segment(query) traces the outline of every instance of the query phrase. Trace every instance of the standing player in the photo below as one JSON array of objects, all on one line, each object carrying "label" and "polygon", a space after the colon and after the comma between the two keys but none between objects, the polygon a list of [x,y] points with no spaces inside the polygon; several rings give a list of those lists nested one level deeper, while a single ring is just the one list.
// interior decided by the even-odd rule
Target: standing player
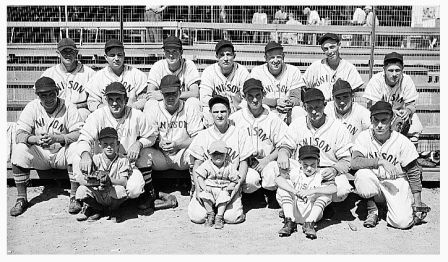
[{"label": "standing player", "polygon": [[234,61],[236,56],[233,44],[227,40],[222,40],[215,45],[215,49],[217,62],[207,67],[203,72],[201,76],[200,91],[200,100],[202,104],[205,124],[207,126],[213,125],[213,121],[210,114],[210,109],[208,105],[209,100],[215,95],[220,95],[228,98],[230,102],[231,110],[229,113],[234,112],[241,108],[242,97],[241,96],[243,84],[248,79],[249,73],[245,67]]},{"label": "standing player", "polygon": [[174,36],[170,36],[163,40],[163,48],[165,56],[165,59],[155,62],[148,74],[148,99],[154,99],[158,101],[162,101],[163,96],[160,90],[161,79],[167,75],[175,75],[180,79],[181,87],[181,92],[180,99],[185,100],[191,97],[199,98],[199,89],[198,85],[200,81],[200,76],[196,66],[193,62],[182,57],[183,52],[181,40]]},{"label": "standing player", "polygon": [[120,82],[125,86],[127,93],[128,101],[128,105],[134,108],[142,110],[146,101],[145,92],[146,94],[147,77],[143,72],[136,68],[124,64],[125,54],[123,43],[116,39],[111,39],[105,43],[105,54],[104,56],[108,64],[106,67],[98,71],[90,81],[86,84],[86,89],[89,94],[88,101],[88,109],[92,112],[99,108],[106,106],[108,104],[107,99],[104,93],[106,86],[113,82]]},{"label": "standing player", "polygon": [[312,88],[316,88],[322,91],[324,94],[326,102],[332,99],[332,88],[337,79],[341,79],[347,81],[355,92],[363,85],[363,82],[360,75],[354,65],[346,60],[341,58],[339,48],[340,50],[340,39],[336,34],[330,33],[326,33],[318,40],[322,50],[325,54],[326,58],[314,62],[308,67],[303,76],[303,81],[300,85],[305,89]]},{"label": "standing player", "polygon": [[422,188],[421,179],[421,169],[417,162],[418,153],[413,145],[406,137],[392,129],[391,125],[394,114],[392,107],[388,102],[378,101],[370,108],[371,114],[372,128],[361,132],[357,138],[352,149],[352,169],[357,170],[354,181],[357,193],[367,200],[367,208],[368,214],[364,223],[364,227],[375,227],[378,222],[378,209],[375,202],[386,202],[388,210],[386,220],[389,225],[396,228],[405,229],[420,224],[430,210],[421,200],[421,192]]},{"label": "standing player", "polygon": [[[214,124],[208,128],[199,132],[193,140],[188,150],[192,157],[194,189],[199,188],[197,177],[195,170],[205,161],[210,158],[208,151],[209,146],[216,140],[221,140],[225,142],[229,149],[228,154],[232,166],[238,170],[240,179],[230,195],[231,199],[227,205],[224,215],[224,222],[231,224],[243,222],[245,219],[241,199],[241,189],[243,189],[248,170],[248,158],[253,155],[254,149],[251,140],[246,131],[230,124],[228,117],[230,112],[230,105],[229,100],[225,97],[218,95],[209,100],[209,106],[214,122]],[[194,190],[188,209],[188,214],[191,220],[196,223],[204,223],[207,216],[207,212],[198,194],[198,190]]]},{"label": "standing player", "polygon": [[71,104],[66,104],[63,99],[57,97],[59,89],[51,78],[43,77],[36,81],[35,86],[35,90],[36,94],[39,98],[28,103],[21,114],[17,123],[16,144],[13,148],[11,160],[15,184],[18,192],[16,205],[10,211],[10,216],[17,216],[25,212],[29,205],[27,199],[27,185],[30,178],[30,169],[45,170],[54,169],[66,169],[69,175],[71,187],[70,194],[69,213],[74,214],[78,213],[81,209],[80,203],[75,200],[76,191],[79,185],[76,181],[72,170],[73,157],[75,153],[74,142],[79,138],[79,132],[83,122],[75,106]]},{"label": "standing player", "polygon": [[256,154],[251,157],[249,163],[249,168],[246,179],[246,186],[243,191],[246,193],[251,193],[262,187],[267,190],[265,192],[268,202],[268,206],[273,207],[278,207],[275,197],[275,192],[276,188],[274,172],[269,168],[267,168],[269,163],[277,159],[279,142],[283,137],[287,128],[287,124],[280,119],[276,113],[272,112],[262,103],[265,93],[261,81],[257,79],[251,78],[244,83],[243,90],[247,104],[247,108],[244,108],[232,114],[230,117],[238,127],[242,129],[249,135],[256,150]]},{"label": "standing player", "polygon": [[371,123],[370,122],[370,113],[368,109],[354,101],[354,94],[349,82],[339,79],[334,83],[332,93],[333,97],[333,101],[328,102],[324,112],[329,118],[333,118],[338,119],[345,125],[350,134],[352,138],[353,143],[360,132],[369,128]]},{"label": "standing player", "polygon": [[95,73],[95,71],[89,67],[83,64],[77,59],[78,49],[74,41],[69,38],[63,38],[58,44],[56,53],[61,61],[61,63],[51,67],[44,71],[41,77],[45,76],[53,79],[58,87],[59,89],[59,97],[63,98],[66,103],[72,103],[77,107],[81,117],[84,121],[90,113],[87,106],[87,99],[88,95],[85,89],[86,83],[92,78]]},{"label": "standing player", "polygon": [[[251,72],[250,77],[261,80],[266,94],[262,102],[267,105],[272,109],[277,111],[284,120],[291,115],[291,111],[294,106],[299,106],[301,98],[300,86],[301,74],[299,68],[284,62],[284,56],[283,47],[281,44],[274,42],[269,42],[265,47],[265,64],[254,67]],[[291,122],[289,119],[287,123]]]},{"label": "standing player", "polygon": [[403,56],[395,52],[385,55],[384,62],[383,71],[376,74],[371,78],[366,87],[363,97],[367,99],[367,107],[370,108],[376,101],[386,101],[392,105],[394,112],[394,122],[399,121],[403,122],[403,128],[400,130],[396,130],[408,137],[414,144],[417,147],[420,134],[422,132],[423,128],[419,119],[416,113],[416,101],[418,98],[418,93],[411,77],[403,72],[404,63],[403,62]]}]

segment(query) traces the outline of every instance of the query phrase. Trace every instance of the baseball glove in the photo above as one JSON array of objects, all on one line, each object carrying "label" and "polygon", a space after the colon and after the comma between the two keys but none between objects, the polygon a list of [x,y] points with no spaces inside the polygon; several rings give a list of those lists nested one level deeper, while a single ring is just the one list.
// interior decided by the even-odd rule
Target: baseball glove
[{"label": "baseball glove", "polygon": [[103,190],[111,185],[111,182],[109,176],[109,172],[107,171],[102,171],[98,170],[91,173],[91,174],[86,176],[87,184],[87,186],[96,187],[98,187],[98,189]]},{"label": "baseball glove", "polygon": [[408,134],[410,127],[411,123],[410,122],[410,118],[409,120],[405,122],[401,117],[396,115],[392,121],[391,126],[392,126],[392,130],[394,130],[406,136]]},{"label": "baseball glove", "polygon": [[417,225],[422,224],[422,223],[428,212],[430,212],[431,208],[422,202],[420,206],[414,205],[413,206],[412,204],[414,225]]}]

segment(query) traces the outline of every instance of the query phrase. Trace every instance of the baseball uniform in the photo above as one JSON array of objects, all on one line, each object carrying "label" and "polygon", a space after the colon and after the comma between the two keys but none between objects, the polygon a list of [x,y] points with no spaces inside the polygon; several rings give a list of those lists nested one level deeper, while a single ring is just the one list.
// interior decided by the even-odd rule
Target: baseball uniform
[{"label": "baseball uniform", "polygon": [[89,94],[88,101],[88,106],[90,111],[92,112],[96,110],[101,103],[107,105],[106,97],[104,94],[106,86],[113,82],[120,82],[125,86],[129,100],[127,105],[131,105],[137,101],[137,97],[146,89],[147,83],[147,75],[138,69],[128,65],[124,65],[124,69],[121,75],[117,76],[108,66],[98,71],[89,81],[86,85],[86,90]]},{"label": "baseball uniform", "polygon": [[[385,199],[387,203],[388,211],[386,220],[389,225],[400,228],[408,228],[413,222],[413,212],[412,210],[413,198],[409,184],[406,177],[401,176],[395,179],[379,180],[377,176],[378,172],[385,172],[384,168],[376,169],[361,169],[356,172],[354,183],[358,194],[364,198],[368,198],[376,196],[377,199]],[[376,158],[385,159],[396,167],[403,174],[402,168],[418,158],[418,154],[414,145],[405,136],[393,130],[390,138],[381,144],[374,138],[372,129],[368,129],[359,134],[353,146],[352,151],[357,151],[367,158]]]},{"label": "baseball uniform", "polygon": [[328,65],[325,58],[314,62],[307,68],[302,78],[303,80],[299,85],[306,88],[315,88],[319,89],[323,92],[326,101],[332,100],[332,92],[333,86],[337,79],[341,79],[346,81],[350,83],[353,90],[361,86],[364,82],[362,81],[361,77],[356,68],[353,64],[342,58],[338,66],[335,71]]},{"label": "baseball uniform", "polygon": [[152,84],[159,90],[161,79],[166,75],[170,74],[175,75],[180,79],[181,85],[181,91],[190,91],[190,86],[200,80],[200,76],[197,68],[193,61],[182,58],[181,61],[181,65],[179,69],[173,72],[169,69],[168,63],[165,59],[157,61],[151,68],[148,74],[148,78],[147,80],[148,84]]},{"label": "baseball uniform", "polygon": [[[271,154],[279,144],[285,134],[287,127],[286,123],[276,114],[270,111],[266,105],[262,105],[265,109],[263,114],[262,114],[257,118],[255,118],[248,108],[244,108],[230,115],[229,119],[233,120],[235,122],[236,126],[244,130],[251,139],[256,152],[257,152],[258,157],[263,158]],[[260,175],[255,169],[249,168],[246,180],[247,185],[244,192],[251,193],[255,191],[261,187],[274,190],[276,189],[274,173],[265,167]],[[259,185],[261,181],[263,185]]]},{"label": "baseball uniform", "polygon": [[371,124],[370,117],[370,111],[363,106],[355,102],[352,103],[352,110],[343,116],[338,113],[335,108],[334,101],[327,102],[327,104],[324,111],[327,116],[331,118],[338,119],[345,125],[351,136],[351,141],[354,142],[357,136],[360,132],[369,128]]}]

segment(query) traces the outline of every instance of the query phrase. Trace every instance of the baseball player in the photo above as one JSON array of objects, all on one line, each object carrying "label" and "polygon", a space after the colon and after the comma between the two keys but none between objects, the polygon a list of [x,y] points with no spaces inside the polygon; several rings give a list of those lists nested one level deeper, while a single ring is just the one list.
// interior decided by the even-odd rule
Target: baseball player
[{"label": "baseball player", "polygon": [[369,108],[374,103],[381,100],[391,103],[395,115],[394,122],[403,122],[403,127],[407,125],[407,128],[402,128],[401,130],[395,129],[409,138],[417,148],[420,133],[423,131],[422,125],[416,113],[416,101],[418,98],[418,93],[411,77],[403,72],[404,63],[402,55],[393,51],[385,56],[384,61],[383,71],[376,74],[371,78],[366,87],[363,97],[367,99],[367,107]]},{"label": "baseball player", "polygon": [[209,66],[202,72],[199,92],[200,94],[200,100],[202,104],[204,117],[204,123],[207,127],[213,125],[213,122],[208,105],[209,100],[215,95],[220,95],[228,98],[230,102],[231,112],[235,112],[244,105],[239,104],[243,101],[241,95],[243,83],[248,79],[249,73],[246,67],[234,61],[236,54],[233,44],[227,40],[221,40],[216,44],[215,49],[217,62]]},{"label": "baseball player", "polygon": [[298,157],[301,168],[295,168],[291,170],[290,175],[288,179],[280,175],[275,179],[278,186],[277,195],[278,200],[281,205],[285,215],[283,228],[279,232],[279,237],[290,236],[293,232],[297,230],[297,223],[303,224],[302,229],[308,239],[316,239],[315,223],[319,221],[323,216],[323,212],[326,206],[331,203],[332,195],[337,192],[336,186],[333,177],[329,180],[325,180],[322,175],[322,169],[319,168],[320,151],[317,147],[309,145],[300,146]]},{"label": "baseball player", "polygon": [[104,93],[106,86],[113,82],[121,82],[125,87],[127,92],[128,104],[131,107],[142,110],[146,101],[146,96],[147,76],[140,70],[131,66],[124,64],[125,56],[124,46],[122,42],[116,39],[111,39],[105,43],[105,54],[104,56],[108,64],[107,66],[97,72],[89,81],[86,85],[86,91],[90,94],[87,101],[89,110],[92,112],[101,107],[107,106],[108,103]]},{"label": "baseball player", "polygon": [[351,158],[350,149],[352,145],[351,136],[345,126],[338,120],[327,117],[324,113],[324,109],[326,104],[324,95],[319,89],[311,88],[304,93],[304,105],[307,115],[295,119],[288,127],[286,133],[281,142],[276,166],[274,163],[273,173],[274,171],[277,177],[280,174],[287,177],[289,170],[299,166],[297,159],[297,153],[299,148],[305,145],[312,145],[320,148],[320,166],[322,169],[322,177],[326,180],[334,179],[337,186],[337,192],[333,197],[332,202],[342,202],[353,189],[349,183],[345,174],[349,172]]},{"label": "baseball player", "polygon": [[244,96],[248,106],[230,115],[230,119],[234,121],[235,125],[247,132],[256,150],[256,155],[250,156],[249,167],[246,179],[246,185],[242,191],[246,193],[253,193],[261,187],[266,189],[264,192],[267,198],[268,206],[272,208],[279,207],[275,198],[276,183],[274,173],[267,167],[270,162],[277,160],[279,143],[286,131],[287,127],[286,123],[275,113],[270,111],[268,107],[262,104],[265,93],[261,80],[250,78],[244,83],[243,90]]},{"label": "baseball player", "polygon": [[372,127],[360,133],[356,140],[352,149],[352,169],[356,171],[354,183],[358,194],[367,200],[367,208],[368,214],[364,223],[364,227],[375,227],[378,222],[378,209],[375,202],[386,202],[388,211],[386,221],[390,226],[401,229],[405,229],[421,223],[431,209],[421,201],[421,175],[422,171],[417,162],[418,154],[412,143],[403,135],[391,129],[392,120],[394,115],[392,105],[383,101],[378,101],[370,108]]},{"label": "baseball player", "polygon": [[371,124],[370,121],[370,113],[368,109],[354,101],[354,94],[349,82],[341,79],[338,79],[333,86],[332,97],[333,97],[333,101],[328,102],[324,112],[329,118],[333,118],[338,119],[345,125],[350,134],[352,138],[353,143],[360,132],[369,128]]},{"label": "baseball player", "polygon": [[66,103],[72,103],[77,107],[83,121],[85,120],[90,112],[87,106],[87,100],[88,94],[86,91],[86,85],[96,72],[94,70],[80,62],[77,57],[78,53],[78,49],[74,41],[69,38],[63,38],[58,44],[56,53],[61,61],[61,63],[51,67],[44,71],[41,77],[45,76],[53,79],[56,83],[59,89],[59,97],[63,98]]},{"label": "baseball player", "polygon": [[332,100],[332,92],[333,86],[337,79],[341,79],[347,81],[355,92],[364,84],[359,73],[354,65],[346,60],[341,58],[339,49],[341,44],[338,35],[331,33],[327,33],[320,37],[318,41],[326,57],[325,58],[314,62],[308,67],[303,76],[300,86],[305,89],[312,88],[316,88],[322,91],[324,94],[326,102]]},{"label": "baseball player", "polygon": [[227,205],[223,218],[225,223],[233,224],[245,221],[241,199],[241,189],[245,186],[242,184],[246,181],[246,177],[248,170],[248,158],[253,155],[254,149],[247,131],[230,124],[228,117],[230,110],[230,103],[228,98],[218,95],[210,99],[208,104],[214,121],[214,125],[198,133],[193,140],[188,150],[192,157],[194,189],[188,208],[188,213],[190,220],[196,223],[204,223],[207,216],[207,212],[198,195],[198,190],[195,190],[198,186],[197,175],[195,171],[203,162],[210,158],[210,156],[207,150],[212,143],[217,140],[221,140],[225,142],[229,149],[228,153],[232,166],[238,170],[240,179],[231,194],[231,199]]},{"label": "baseball player", "polygon": [[283,46],[279,43],[271,41],[265,47],[265,57],[266,63],[253,68],[249,77],[261,80],[266,94],[263,103],[269,106],[271,109],[276,111],[289,124],[291,120],[286,118],[291,117],[291,111],[294,106],[299,106],[301,101],[300,82],[302,76],[300,70],[295,66],[284,63],[284,57]]},{"label": "baseball player", "polygon": [[27,185],[30,179],[30,169],[44,170],[55,169],[66,169],[68,172],[71,186],[70,193],[69,213],[74,214],[78,213],[81,209],[81,205],[75,198],[76,189],[79,185],[74,178],[72,165],[75,152],[74,142],[78,139],[83,122],[76,107],[70,103],[66,104],[64,100],[58,97],[59,89],[56,84],[51,78],[46,77],[42,77],[35,82],[35,91],[38,99],[33,100],[26,105],[17,122],[16,131],[16,144],[13,149],[11,160],[15,184],[18,192],[16,205],[10,209],[10,216],[17,216],[25,212],[29,205],[27,198]]},{"label": "baseball player", "polygon": [[82,129],[77,143],[78,153],[74,162],[74,172],[77,177],[84,176],[83,173],[90,174],[93,162],[92,155],[99,151],[95,144],[101,129],[108,127],[116,128],[119,137],[120,143],[119,153],[127,156],[132,164],[135,162],[132,172],[125,186],[130,199],[138,198],[138,208],[144,210],[144,214],[148,214],[153,211],[155,198],[151,175],[151,161],[149,153],[149,147],[155,144],[155,129],[151,126],[147,117],[139,110],[128,106],[128,92],[123,84],[119,82],[113,82],[105,87],[105,96],[107,100],[108,106],[99,108],[89,115]]},{"label": "baseball player", "polygon": [[181,40],[175,36],[170,36],[163,40],[163,48],[165,56],[165,59],[157,61],[151,68],[150,72],[148,74],[148,95],[147,99],[154,99],[158,101],[162,101],[163,96],[160,90],[160,83],[162,78],[167,75],[175,75],[180,79],[181,85],[181,92],[180,99],[185,100],[191,97],[199,98],[199,88],[200,76],[197,68],[193,61],[186,59],[182,57],[183,52]]}]

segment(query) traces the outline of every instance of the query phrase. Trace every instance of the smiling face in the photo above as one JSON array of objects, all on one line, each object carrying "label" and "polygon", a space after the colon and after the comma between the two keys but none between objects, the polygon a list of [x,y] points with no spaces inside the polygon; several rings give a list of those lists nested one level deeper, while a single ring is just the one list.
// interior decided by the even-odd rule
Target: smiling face
[{"label": "smiling face", "polygon": [[218,54],[217,52],[216,57],[218,60],[218,64],[221,69],[222,72],[230,72],[233,68],[235,56],[235,54],[232,48],[233,47],[227,46],[224,47],[218,50]]},{"label": "smiling face", "polygon": [[213,118],[214,124],[218,127],[225,127],[228,123],[229,109],[225,104],[219,103],[215,103],[210,110],[211,113]]},{"label": "smiling face", "polygon": [[276,49],[268,51],[265,55],[265,59],[268,66],[268,69],[270,73],[274,76],[276,76],[280,74],[283,68],[284,64],[284,54],[283,50],[279,48],[280,49]]},{"label": "smiling face", "polygon": [[58,92],[59,91],[53,90],[49,91],[43,92],[38,92],[37,94],[40,100],[40,103],[44,108],[47,112],[53,112],[57,106],[57,102],[58,96],[57,98]]},{"label": "smiling face", "polygon": [[402,64],[397,62],[398,63],[393,63],[389,64],[384,67],[385,77],[386,84],[392,87],[394,87],[401,79],[403,75],[403,68]]},{"label": "smiling face", "polygon": [[334,96],[334,103],[336,110],[339,114],[343,115],[350,111],[352,107],[353,103],[353,96],[350,91],[345,93],[339,94]]},{"label": "smiling face", "polygon": [[182,56],[182,49],[176,48],[172,48],[172,47],[170,48],[165,48],[164,51],[165,57],[168,64],[169,65],[173,66],[178,64],[179,63]]},{"label": "smiling face", "polygon": [[78,50],[70,49],[71,48],[66,48],[60,51],[56,51],[58,55],[58,56],[61,60],[61,63],[67,68],[72,68],[77,61]]},{"label": "smiling face", "polygon": [[103,151],[103,152],[107,157],[111,158],[115,157],[116,152],[118,151],[119,141],[115,138],[106,137],[101,139],[100,140],[100,145]]},{"label": "smiling face", "polygon": [[337,43],[337,41],[332,39],[327,39],[322,43],[321,48],[323,51],[328,61],[336,61],[340,56],[339,50],[340,46],[340,43]]},{"label": "smiling face", "polygon": [[113,94],[113,93],[107,95],[107,100],[108,106],[112,115],[117,118],[119,118],[123,116],[126,104],[127,104],[128,99],[126,95],[120,94]]},{"label": "smiling face", "polygon": [[124,49],[120,47],[111,47],[113,48],[109,49],[105,55],[105,58],[108,64],[113,71],[114,71],[118,70],[122,68],[124,64],[125,54]]}]

